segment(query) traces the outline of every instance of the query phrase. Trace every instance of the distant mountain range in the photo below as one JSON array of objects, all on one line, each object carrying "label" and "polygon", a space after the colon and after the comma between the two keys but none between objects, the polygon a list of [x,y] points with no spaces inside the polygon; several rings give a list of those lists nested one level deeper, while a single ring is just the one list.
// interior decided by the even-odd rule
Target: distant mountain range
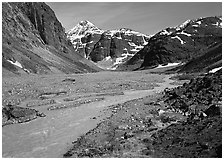
[{"label": "distant mountain range", "polygon": [[94,61],[99,66],[105,69],[116,69],[117,65],[125,62],[132,57],[146,45],[148,40],[151,36],[126,28],[122,28],[117,30],[104,30],[100,29],[90,22],[86,20],[79,23],[73,28],[66,33],[68,38],[74,46],[75,50],[88,59]]},{"label": "distant mountain range", "polygon": [[168,64],[180,64],[174,71],[181,72],[207,72],[211,70],[222,66],[222,17],[210,17],[200,18],[192,20],[188,20],[179,26],[167,28],[153,35],[147,35],[127,28],[123,28],[115,30],[103,30],[97,27],[92,23],[86,20],[79,23],[73,28],[66,33],[64,29],[51,8],[44,3],[26,2],[12,3],[2,3],[2,57],[3,75],[24,74],[72,73],[76,73],[95,72],[103,69],[116,70],[135,70],[153,68],[160,66],[165,66]]}]

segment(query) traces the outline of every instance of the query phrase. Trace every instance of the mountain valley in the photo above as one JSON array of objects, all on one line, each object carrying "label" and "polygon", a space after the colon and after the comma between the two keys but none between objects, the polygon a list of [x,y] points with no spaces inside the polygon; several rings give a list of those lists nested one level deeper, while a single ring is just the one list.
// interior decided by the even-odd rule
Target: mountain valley
[{"label": "mountain valley", "polygon": [[83,20],[66,32],[54,11],[46,2],[2,2],[2,157],[7,158],[96,158],[222,158],[222,152],[222,16],[203,17],[187,20],[178,26],[166,28],[156,33],[149,35],[122,26],[118,29],[100,29],[88,20]]}]

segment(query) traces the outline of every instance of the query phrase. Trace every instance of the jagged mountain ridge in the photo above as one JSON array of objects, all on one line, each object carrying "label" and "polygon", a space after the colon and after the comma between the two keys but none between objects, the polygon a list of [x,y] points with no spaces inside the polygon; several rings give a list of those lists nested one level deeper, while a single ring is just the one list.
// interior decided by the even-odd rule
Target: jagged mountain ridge
[{"label": "jagged mountain ridge", "polygon": [[[75,49],[78,50],[78,48],[82,42],[81,40],[85,35],[89,33],[89,34],[93,33],[94,34],[102,34],[104,31],[98,28],[93,24],[90,22],[86,20],[87,21],[82,21],[78,23],[75,27],[68,31],[67,34],[68,39],[70,39],[70,40],[74,46]],[[84,55],[85,57],[85,54]]]},{"label": "jagged mountain ridge", "polygon": [[116,30],[104,30],[100,29],[90,22],[86,20],[80,22],[73,28],[67,32],[67,36],[70,40],[74,47],[76,51],[85,56],[86,58],[95,62],[100,66],[110,68],[116,68],[117,65],[124,62],[129,59],[145,45],[151,36],[146,35],[141,33],[127,28],[123,28]]},{"label": "jagged mountain ridge", "polygon": [[32,2],[12,2],[10,3],[2,3],[2,55],[3,75],[6,74],[7,75],[32,73],[36,74],[57,73],[77,73],[90,72],[99,70],[100,69],[84,58],[75,51],[72,45],[68,40],[66,36],[65,31],[61,24],[58,20],[53,11],[49,6],[44,3]]},{"label": "jagged mountain ridge", "polygon": [[[178,62],[182,62],[187,63],[196,58],[202,56],[209,51],[211,51],[214,46],[222,43],[222,21],[221,17],[206,17],[204,18],[200,18],[193,20],[188,20],[182,24],[176,27],[167,28],[159,32],[152,37],[150,39],[148,43],[142,50],[137,53],[129,60],[123,64],[118,67],[119,70],[132,70],[148,68],[155,67],[160,64],[164,64]],[[219,58],[215,60],[220,61],[221,56],[218,56]],[[212,63],[216,63],[215,61]]]}]

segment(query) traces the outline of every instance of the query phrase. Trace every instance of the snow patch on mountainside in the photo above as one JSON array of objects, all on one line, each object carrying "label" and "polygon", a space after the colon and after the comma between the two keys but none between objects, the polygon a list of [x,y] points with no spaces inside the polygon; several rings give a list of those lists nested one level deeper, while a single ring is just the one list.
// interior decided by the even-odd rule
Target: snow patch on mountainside
[{"label": "snow patch on mountainside", "polygon": [[195,24],[191,26],[195,27],[199,27],[199,25],[197,24]]},{"label": "snow patch on mountainside", "polygon": [[201,25],[202,22],[200,21],[195,22],[199,25]]},{"label": "snow patch on mountainside", "polygon": [[144,41],[145,41],[144,38],[145,37],[149,38],[153,36],[154,35],[149,35],[143,34],[139,32],[129,29],[125,28],[121,28],[119,31],[124,33],[126,35],[133,35],[133,34],[138,36],[142,36]]},{"label": "snow patch on mountainside", "polygon": [[8,60],[7,61],[16,66],[20,68],[24,68],[22,66],[18,61],[15,62]]},{"label": "snow patch on mountainside", "polygon": [[[140,36],[149,38],[153,36],[154,35],[149,35],[143,34],[139,32],[129,29],[125,28],[120,28],[122,29],[110,30],[103,31],[107,34],[106,35],[113,37],[116,33],[124,33],[124,35],[130,35],[128,36],[133,35]],[[144,42],[146,42],[145,45],[147,43],[144,38]],[[120,39],[119,37],[118,39]]]},{"label": "snow patch on mountainside", "polygon": [[183,31],[182,30],[181,32],[176,34],[180,34],[185,35],[189,37],[193,35],[187,33]]},{"label": "snow patch on mountainside", "polygon": [[170,38],[173,39],[177,38],[181,43],[182,44],[187,43],[183,41],[180,37],[176,36]]},{"label": "snow patch on mountainside", "polygon": [[22,69],[26,72],[30,73],[30,71],[25,68],[24,69],[20,62],[16,61],[15,62],[8,60],[7,61],[16,66]]},{"label": "snow patch on mountainside", "polygon": [[130,50],[130,51],[134,52],[138,52],[139,51],[143,48],[145,47],[143,46],[135,46],[135,48]]},{"label": "snow patch on mountainside", "polygon": [[185,22],[180,25],[176,27],[176,30],[180,30],[187,26],[191,21],[192,20],[186,20]]},{"label": "snow patch on mountainside", "polygon": [[116,58],[114,65],[114,66],[120,64],[124,62],[124,60],[128,58],[128,56],[131,57],[135,56],[133,55],[135,54],[131,54],[127,52],[128,53],[123,53],[121,56],[121,57]]},{"label": "snow patch on mountainside", "polygon": [[169,63],[166,65],[159,65],[155,68],[162,68],[174,66],[178,65],[182,62],[177,62],[175,63]]},{"label": "snow patch on mountainside", "polygon": [[169,32],[165,29],[166,30],[163,30],[158,34],[163,35],[169,35],[173,33],[174,32]]},{"label": "snow patch on mountainside", "polygon": [[222,65],[221,67],[215,68],[209,71],[209,73],[214,73],[221,69],[222,69]]},{"label": "snow patch on mountainside", "polygon": [[212,25],[220,27],[222,27],[222,22],[215,22],[217,23],[213,24]]},{"label": "snow patch on mountainside", "polygon": [[[116,58],[113,58],[110,56],[105,57],[102,61],[96,62],[98,63],[92,62],[95,64],[99,67],[103,69],[112,70],[116,70],[116,68],[117,68],[119,64],[123,63],[129,58],[133,57],[134,55],[135,54],[131,54],[127,52],[125,53],[123,53],[120,57]],[[125,48],[124,50],[126,51]]]},{"label": "snow patch on mountainside", "polygon": [[105,61],[112,60],[111,56],[108,56],[104,58]]}]

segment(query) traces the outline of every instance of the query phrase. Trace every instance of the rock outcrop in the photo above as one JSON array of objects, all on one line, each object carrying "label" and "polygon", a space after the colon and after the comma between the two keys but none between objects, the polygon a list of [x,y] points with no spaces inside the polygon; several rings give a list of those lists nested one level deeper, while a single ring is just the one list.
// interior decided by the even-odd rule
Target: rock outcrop
[{"label": "rock outcrop", "polygon": [[16,106],[9,105],[3,108],[2,109],[2,126],[8,125],[10,124],[21,123],[28,122],[37,118],[38,117],[43,117],[47,116],[43,113],[40,113],[40,112],[34,109],[20,107]]},{"label": "rock outcrop", "polygon": [[155,157],[178,158],[182,157],[187,158],[204,158],[208,157],[212,158],[217,157],[222,158],[222,71],[220,70],[214,73],[211,73],[205,76],[193,79],[192,79],[190,83],[174,89],[165,91],[164,99],[167,106],[171,109],[184,114],[188,117],[186,122],[174,124],[158,132],[152,136],[153,138],[152,143],[154,151]]}]

